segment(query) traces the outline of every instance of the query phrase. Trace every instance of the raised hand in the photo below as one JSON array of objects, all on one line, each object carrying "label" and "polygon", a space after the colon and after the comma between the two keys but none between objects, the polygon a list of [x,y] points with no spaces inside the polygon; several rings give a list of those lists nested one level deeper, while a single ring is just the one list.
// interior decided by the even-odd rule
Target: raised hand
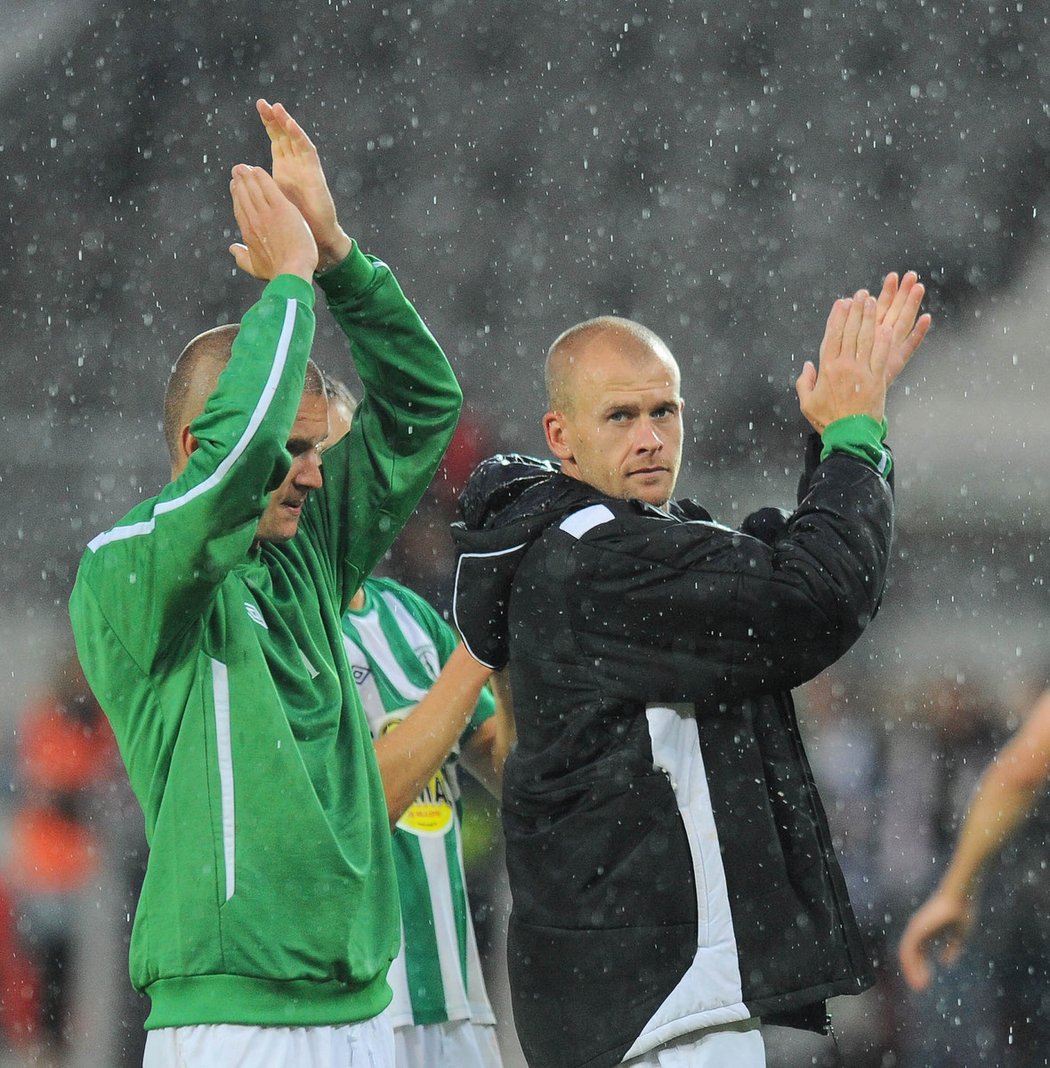
[{"label": "raised hand", "polygon": [[864,414],[881,421],[884,416],[887,384],[886,369],[892,343],[892,329],[888,324],[876,325],[877,308],[875,299],[868,294],[836,301],[828,318],[819,356],[819,369],[807,360],[796,383],[802,413],[817,431],[821,432],[833,421],[850,415]]},{"label": "raised hand", "polygon": [[295,274],[310,282],[318,260],[317,245],[299,209],[284,195],[268,172],[263,168],[239,164],[233,168],[230,186],[234,212],[243,240],[228,247],[238,267],[257,278],[268,280],[279,274]]},{"label": "raised hand", "polygon": [[318,249],[318,269],[322,271],[342,261],[350,251],[353,243],[338,223],[335,207],[316,147],[305,132],[280,103],[271,104],[260,98],[255,105],[271,142],[273,178],[286,197],[298,208],[314,236]]}]

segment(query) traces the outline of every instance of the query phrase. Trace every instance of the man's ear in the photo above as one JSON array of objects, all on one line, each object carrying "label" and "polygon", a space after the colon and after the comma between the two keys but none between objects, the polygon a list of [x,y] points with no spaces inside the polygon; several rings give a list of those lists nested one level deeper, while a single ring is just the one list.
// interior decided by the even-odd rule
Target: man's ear
[{"label": "man's ear", "polygon": [[188,424],[180,430],[180,442],[182,446],[182,450],[185,454],[187,458],[195,452],[199,445],[198,439],[192,434]]},{"label": "man's ear", "polygon": [[177,476],[184,469],[189,458],[199,445],[198,439],[190,431],[188,424],[181,428],[179,435],[179,455],[173,463],[173,475]]},{"label": "man's ear", "polygon": [[560,412],[548,411],[543,418],[543,426],[548,447],[555,457],[564,462],[571,461],[573,457],[573,451],[567,439],[568,437],[564,420]]}]

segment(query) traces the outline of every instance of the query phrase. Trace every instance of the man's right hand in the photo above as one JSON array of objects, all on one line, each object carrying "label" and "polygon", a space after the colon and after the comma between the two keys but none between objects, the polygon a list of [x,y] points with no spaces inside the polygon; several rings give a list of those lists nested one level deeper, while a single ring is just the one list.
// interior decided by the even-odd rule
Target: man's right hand
[{"label": "man's right hand", "polygon": [[887,383],[887,363],[893,341],[893,328],[888,323],[876,326],[877,308],[874,297],[866,294],[836,301],[829,316],[819,355],[819,370],[807,360],[796,384],[802,414],[820,434],[832,422],[850,415],[865,414],[880,422],[884,418]]},{"label": "man's right hand", "polygon": [[280,274],[294,274],[310,282],[318,261],[318,250],[314,239],[299,210],[280,190],[274,180],[264,168],[239,164],[233,168],[230,186],[235,215],[244,243],[235,243],[228,247],[239,267],[257,278],[269,280]]},{"label": "man's right hand", "polygon": [[341,262],[350,252],[353,243],[338,223],[335,207],[316,147],[305,132],[280,103],[271,104],[260,98],[255,105],[271,142],[273,177],[281,190],[301,212],[315,239],[319,253],[318,270],[325,270]]}]

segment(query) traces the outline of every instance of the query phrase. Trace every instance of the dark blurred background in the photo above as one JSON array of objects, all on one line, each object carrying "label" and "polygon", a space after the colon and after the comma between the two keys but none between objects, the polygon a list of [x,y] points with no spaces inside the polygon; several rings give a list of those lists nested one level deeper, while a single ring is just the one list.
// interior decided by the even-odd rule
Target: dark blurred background
[{"label": "dark blurred background", "polygon": [[[890,400],[900,518],[892,579],[880,617],[816,696],[802,694],[815,758],[874,944],[886,946],[936,874],[967,789],[941,799],[892,754],[916,732],[931,745],[920,769],[948,767],[943,724],[964,723],[970,781],[1047,681],[1046,564],[1050,258],[1044,222],[1050,209],[1050,28],[1044,3],[790,0],[727,4],[445,0],[429,4],[231,0],[8,0],[0,9],[0,322],[4,383],[0,397],[0,699],[10,820],[22,796],[19,716],[49,686],[68,649],[67,599],[82,546],[168,477],[158,421],[167,370],[191,335],[241,315],[260,287],[233,272],[228,174],[236,162],[266,163],[269,147],[252,105],[258,95],[284,102],[318,142],[346,229],[389,263],[446,350],[464,385],[468,408],[454,454],[385,567],[444,607],[451,554],[446,532],[456,491],[474,459],[499,448],[541,452],[542,354],[555,335],[578,320],[606,311],[638,318],[666,338],[681,363],[689,414],[682,488],[730,524],[758,504],[792,502],[802,428],[791,383],[816,350],[831,301],[896,269],[916,268],[927,285],[935,330]],[[123,966],[113,940],[126,928],[135,864],[135,806],[102,774],[99,824],[109,852],[85,899],[110,925],[83,928],[104,975],[77,1011],[75,1064],[116,1064],[127,1039],[111,1034]],[[906,1035],[924,1031],[920,1009],[895,987],[889,960],[877,996],[842,1010],[847,1064],[994,1064],[948,1053],[951,1037],[916,1055]],[[477,895],[498,946],[503,894],[481,848]],[[944,841],[899,876],[918,819],[937,822]],[[316,355],[327,370],[353,382],[336,335],[322,314]],[[917,797],[894,840],[892,801]],[[945,686],[965,711],[938,719]],[[43,1064],[39,1045],[14,1045]]]}]

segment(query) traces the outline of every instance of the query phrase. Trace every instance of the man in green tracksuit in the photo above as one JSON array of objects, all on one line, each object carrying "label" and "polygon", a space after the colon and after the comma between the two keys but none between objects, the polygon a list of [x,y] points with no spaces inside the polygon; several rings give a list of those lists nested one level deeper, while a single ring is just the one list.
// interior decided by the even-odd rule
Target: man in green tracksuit
[{"label": "man in green tracksuit", "polygon": [[[145,817],[151,855],[132,934],[131,978],[152,1000],[145,1065],[154,1068],[259,1064],[316,1068],[386,1063],[391,1051],[389,1026],[376,1019],[391,999],[386,973],[399,941],[398,904],[385,801],[370,737],[343,650],[340,620],[355,590],[389,546],[432,477],[456,423],[462,396],[446,360],[384,264],[363,255],[340,227],[313,143],[282,107],[259,101],[258,110],[272,142],[273,170],[235,166],[230,189],[243,242],[230,248],[239,266],[269,283],[239,326],[212,330],[192,342],[175,367],[165,403],[165,431],[172,457],[173,481],[88,545],[69,606],[79,653],[91,686],[110,719]],[[329,426],[321,374],[308,360],[314,326],[312,277],[351,344],[365,394],[349,435],[321,455]]]}]

